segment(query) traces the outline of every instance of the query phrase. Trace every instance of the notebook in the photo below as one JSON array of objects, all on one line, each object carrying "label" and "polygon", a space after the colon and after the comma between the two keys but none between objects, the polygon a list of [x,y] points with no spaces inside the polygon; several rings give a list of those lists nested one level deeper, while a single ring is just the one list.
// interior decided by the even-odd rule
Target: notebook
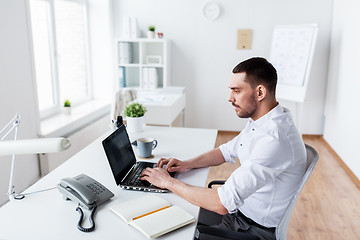
[{"label": "notebook", "polygon": [[137,229],[150,239],[155,238],[191,223],[195,221],[195,219],[191,214],[179,207],[172,205],[166,200],[157,196],[152,194],[153,195],[147,195],[143,197],[124,202],[111,206],[110,209],[112,211],[122,218],[125,222]]},{"label": "notebook", "polygon": [[103,147],[104,149],[110,166],[116,183],[118,185],[124,189],[145,191],[156,192],[169,192],[169,190],[159,188],[153,185],[146,181],[140,180],[140,177],[143,170],[148,167],[152,168],[156,166],[156,163],[141,161],[137,161],[126,130],[125,126],[121,124],[121,126],[105,139],[102,142]]}]

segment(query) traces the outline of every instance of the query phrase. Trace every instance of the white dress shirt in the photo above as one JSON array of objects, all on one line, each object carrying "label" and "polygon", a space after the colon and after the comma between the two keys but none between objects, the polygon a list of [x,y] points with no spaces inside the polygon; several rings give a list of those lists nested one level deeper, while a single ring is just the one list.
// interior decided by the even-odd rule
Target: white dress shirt
[{"label": "white dress shirt", "polygon": [[219,147],[224,157],[227,162],[234,162],[234,157],[240,160],[241,166],[235,170],[223,186],[217,189],[221,201],[225,208],[231,213],[235,212],[239,210],[246,216],[258,223],[266,227],[276,227],[287,206],[295,192],[305,172],[306,164],[306,151],[303,141],[294,124],[289,110],[278,105],[262,117],[255,121],[250,118],[244,130],[235,138]]}]

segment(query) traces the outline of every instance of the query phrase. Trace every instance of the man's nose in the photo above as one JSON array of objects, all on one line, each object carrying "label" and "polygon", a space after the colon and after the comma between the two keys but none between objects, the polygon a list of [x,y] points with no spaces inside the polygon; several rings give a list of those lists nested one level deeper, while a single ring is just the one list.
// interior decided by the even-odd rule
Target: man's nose
[{"label": "man's nose", "polygon": [[228,99],[229,102],[234,103],[235,101],[235,99],[231,94]]}]

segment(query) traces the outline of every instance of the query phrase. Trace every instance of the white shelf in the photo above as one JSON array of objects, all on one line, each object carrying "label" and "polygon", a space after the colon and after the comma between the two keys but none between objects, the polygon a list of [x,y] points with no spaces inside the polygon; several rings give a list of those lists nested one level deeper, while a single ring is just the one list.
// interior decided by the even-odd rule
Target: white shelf
[{"label": "white shelf", "polygon": [[167,41],[167,39],[151,38],[120,38],[115,40],[118,42],[131,42],[135,43],[142,42],[153,42],[164,43],[162,42]]},{"label": "white shelf", "polygon": [[[119,39],[115,40],[116,48],[116,61],[117,65],[116,72],[116,85],[118,89],[126,87],[151,89],[164,88],[170,85],[169,78],[169,70],[168,66],[169,54],[169,41],[165,39],[136,38],[138,39]],[[147,56],[153,56],[155,60],[155,63],[147,63]],[[156,62],[157,58],[159,63]]]},{"label": "white shelf", "polygon": [[160,68],[164,68],[164,65],[162,64],[143,64],[140,66],[145,67],[153,67]]},{"label": "white shelf", "polygon": [[121,64],[121,63],[117,65],[120,67],[140,67],[141,65],[141,64],[127,63]]},{"label": "white shelf", "polygon": [[119,67],[151,67],[160,68],[164,68],[164,65],[162,64],[138,64],[128,63],[126,64],[118,64]]}]

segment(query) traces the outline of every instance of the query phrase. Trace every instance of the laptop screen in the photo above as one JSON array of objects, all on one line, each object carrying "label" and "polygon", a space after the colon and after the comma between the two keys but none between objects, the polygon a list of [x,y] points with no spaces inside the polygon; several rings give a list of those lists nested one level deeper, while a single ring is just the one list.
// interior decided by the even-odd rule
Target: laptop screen
[{"label": "laptop screen", "polygon": [[119,185],[127,173],[136,162],[136,158],[134,153],[127,133],[124,125],[121,125],[120,127],[104,140],[102,142],[103,146],[109,162],[112,171],[117,185]]}]

